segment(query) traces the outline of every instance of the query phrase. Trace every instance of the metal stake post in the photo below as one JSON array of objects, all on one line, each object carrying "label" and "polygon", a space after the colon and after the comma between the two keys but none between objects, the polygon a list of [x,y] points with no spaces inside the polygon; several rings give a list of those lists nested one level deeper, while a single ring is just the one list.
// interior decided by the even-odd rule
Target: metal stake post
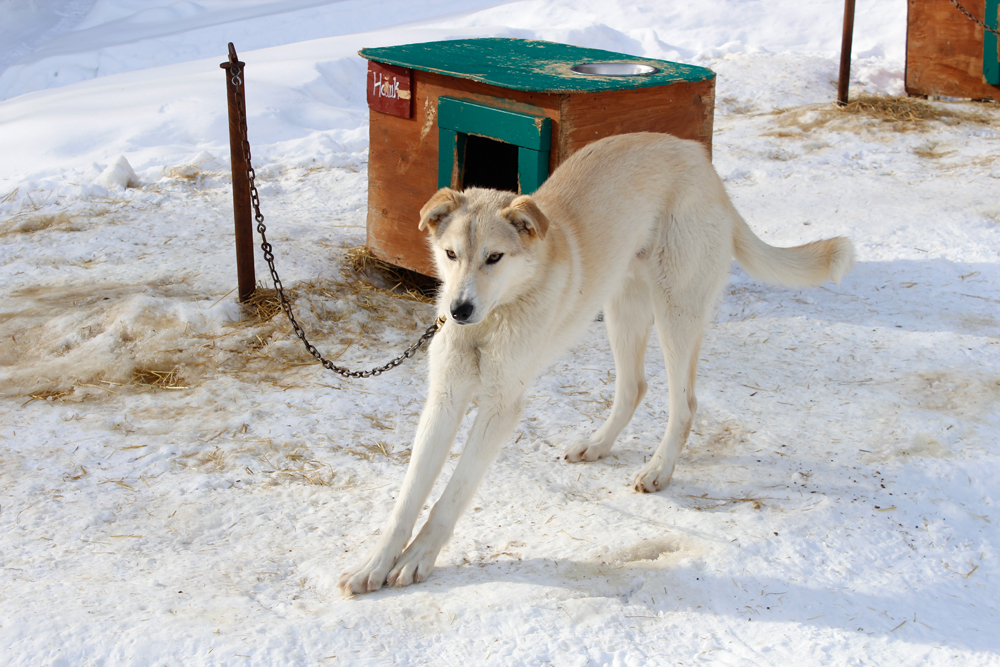
[{"label": "metal stake post", "polygon": [[256,287],[254,260],[254,242],[251,209],[251,197],[247,163],[243,146],[243,132],[238,108],[245,108],[244,67],[245,63],[239,61],[233,43],[228,43],[229,60],[219,66],[227,70],[227,90],[234,214],[239,299],[243,303],[250,298]]},{"label": "metal stake post", "polygon": [[838,106],[845,106],[848,101],[848,95],[854,18],[855,12],[855,0],[845,0],[845,6],[839,79],[838,92]]}]

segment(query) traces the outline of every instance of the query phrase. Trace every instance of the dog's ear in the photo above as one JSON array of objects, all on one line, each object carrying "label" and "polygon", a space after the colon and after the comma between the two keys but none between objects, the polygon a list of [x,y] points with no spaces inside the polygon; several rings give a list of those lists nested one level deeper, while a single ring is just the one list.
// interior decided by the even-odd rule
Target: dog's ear
[{"label": "dog's ear", "polygon": [[549,225],[548,220],[531,197],[527,195],[522,195],[513,200],[510,206],[501,211],[501,215],[513,225],[519,232],[541,240],[545,238]]},{"label": "dog's ear", "polygon": [[427,201],[420,211],[419,231],[424,231],[428,229],[435,230],[442,219],[459,208],[464,202],[464,196],[460,193],[447,187],[441,189]]}]

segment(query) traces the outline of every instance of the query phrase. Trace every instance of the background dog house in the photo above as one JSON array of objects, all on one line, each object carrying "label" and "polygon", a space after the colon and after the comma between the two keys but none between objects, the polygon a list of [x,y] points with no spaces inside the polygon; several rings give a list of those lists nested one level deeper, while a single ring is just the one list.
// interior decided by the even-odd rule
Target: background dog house
[{"label": "background dog house", "polygon": [[602,137],[638,131],[662,132],[702,142],[711,151],[714,104],[714,72],[698,67],[540,41],[492,38],[425,43],[363,50],[359,53],[368,60],[368,98],[370,109],[369,193],[366,240],[373,253],[384,261],[428,275],[435,273],[423,234],[418,230],[419,210],[439,187],[490,187],[531,194],[561,162],[584,145]]},{"label": "background dog house", "polygon": [[[964,14],[948,0],[908,0],[906,63],[905,85],[907,93],[914,95],[938,95],[976,99],[1000,100],[1000,59],[997,36],[985,30]],[[961,0],[961,4],[975,17],[992,27],[997,29],[1000,0]]]}]

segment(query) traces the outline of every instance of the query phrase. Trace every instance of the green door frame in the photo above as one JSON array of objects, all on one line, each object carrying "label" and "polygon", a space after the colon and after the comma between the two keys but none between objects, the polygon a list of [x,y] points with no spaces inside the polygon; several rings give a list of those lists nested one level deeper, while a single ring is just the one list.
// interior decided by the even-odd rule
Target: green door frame
[{"label": "green door frame", "polygon": [[[1000,84],[1000,55],[998,55],[998,40],[997,35],[984,29],[984,43],[983,74],[987,84],[996,86]],[[998,12],[1000,8],[1000,0],[986,0],[985,23],[988,27],[995,29],[999,28]]]},{"label": "green door frame", "polygon": [[551,119],[541,114],[533,114],[490,106],[477,102],[448,97],[440,97],[438,105],[438,118],[439,134],[438,181],[439,187],[460,188],[465,158],[466,139],[469,134],[484,137],[518,146],[518,181],[520,194],[532,194],[548,177],[551,142]]}]

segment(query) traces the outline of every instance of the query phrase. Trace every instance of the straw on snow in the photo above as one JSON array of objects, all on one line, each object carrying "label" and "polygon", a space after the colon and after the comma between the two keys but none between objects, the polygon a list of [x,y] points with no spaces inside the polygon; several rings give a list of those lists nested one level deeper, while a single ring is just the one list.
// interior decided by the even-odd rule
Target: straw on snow
[{"label": "straw on snow", "polygon": [[978,112],[963,112],[932,104],[918,98],[862,94],[840,109],[843,113],[864,115],[884,121],[900,123],[916,123],[920,121],[952,119],[956,121],[987,124],[991,121],[988,115]]},{"label": "straw on snow", "polygon": [[934,127],[929,123],[938,122],[953,125],[964,123],[987,125],[997,125],[996,105],[983,104],[973,111],[965,111],[915,98],[861,94],[842,107],[832,103],[809,105],[787,109],[778,109],[773,112],[778,118],[778,124],[783,127],[765,133],[770,136],[794,136],[833,124],[838,127],[859,129],[870,125],[871,121],[875,121],[892,124],[895,131],[909,131],[924,132]]}]

